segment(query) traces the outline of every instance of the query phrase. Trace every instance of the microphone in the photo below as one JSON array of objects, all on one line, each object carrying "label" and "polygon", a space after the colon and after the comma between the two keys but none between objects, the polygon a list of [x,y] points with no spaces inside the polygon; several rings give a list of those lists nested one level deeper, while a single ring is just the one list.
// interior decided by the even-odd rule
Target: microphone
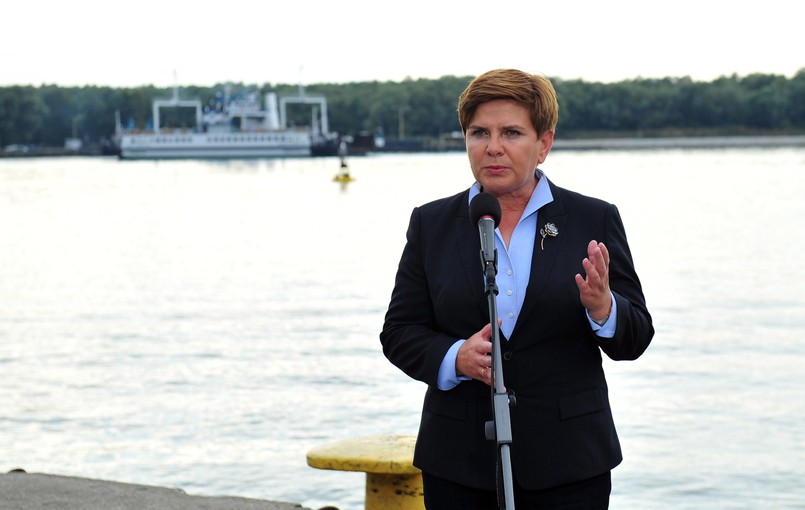
[{"label": "microphone", "polygon": [[501,212],[500,205],[496,197],[486,192],[481,192],[472,199],[469,209],[472,222],[478,224],[481,246],[481,256],[482,268],[486,271],[491,263],[495,273],[497,272],[497,254],[495,246],[495,239],[494,230],[499,225],[501,218]]}]

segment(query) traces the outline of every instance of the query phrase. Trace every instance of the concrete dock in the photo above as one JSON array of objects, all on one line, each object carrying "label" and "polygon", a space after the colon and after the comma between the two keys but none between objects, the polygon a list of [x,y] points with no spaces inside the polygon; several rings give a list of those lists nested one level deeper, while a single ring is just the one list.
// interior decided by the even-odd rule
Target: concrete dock
[{"label": "concrete dock", "polygon": [[206,510],[312,510],[297,504],[226,496],[222,497],[191,496],[180,489],[175,489],[82,478],[13,471],[0,476],[0,510]]}]

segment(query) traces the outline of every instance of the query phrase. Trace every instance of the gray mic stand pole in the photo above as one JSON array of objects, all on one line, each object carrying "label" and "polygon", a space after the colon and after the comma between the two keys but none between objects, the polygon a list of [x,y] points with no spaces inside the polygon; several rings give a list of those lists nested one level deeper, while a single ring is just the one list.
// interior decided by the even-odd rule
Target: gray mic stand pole
[{"label": "gray mic stand pole", "polygon": [[505,504],[502,508],[506,510],[514,510],[513,480],[510,453],[509,449],[512,441],[510,410],[509,406],[514,404],[514,399],[509,400],[509,396],[505,391],[500,350],[500,339],[497,312],[496,297],[499,292],[495,281],[497,270],[497,250],[494,250],[494,260],[486,260],[482,250],[481,258],[484,269],[486,284],[485,292],[488,299],[490,320],[492,327],[492,360],[493,364],[492,373],[493,382],[492,389],[493,421],[486,423],[485,433],[487,440],[496,440],[498,445],[503,478],[504,498]]}]

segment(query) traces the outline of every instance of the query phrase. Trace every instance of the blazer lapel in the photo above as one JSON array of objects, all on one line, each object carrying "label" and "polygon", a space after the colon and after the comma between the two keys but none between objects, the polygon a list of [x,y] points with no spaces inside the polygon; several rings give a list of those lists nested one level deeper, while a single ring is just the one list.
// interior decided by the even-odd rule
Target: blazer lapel
[{"label": "blazer lapel", "polygon": [[488,304],[485,294],[485,284],[480,252],[480,236],[477,225],[473,225],[469,217],[468,193],[464,193],[453,225],[459,259],[457,263],[464,275],[467,285],[471,290],[474,300],[478,303],[480,312],[488,316]]},{"label": "blazer lapel", "polygon": [[[563,244],[566,237],[561,235],[566,225],[567,217],[560,194],[551,183],[551,190],[553,197],[553,201],[545,205],[538,210],[537,223],[537,229],[531,265],[529,282],[522,309],[519,315],[518,324],[525,318],[529,316],[538,300],[537,298],[545,291],[545,286],[554,265],[560,253],[563,253]],[[560,235],[551,236],[546,233],[544,238],[540,231],[545,229],[548,224],[553,224]],[[512,336],[517,330],[516,324]]]}]

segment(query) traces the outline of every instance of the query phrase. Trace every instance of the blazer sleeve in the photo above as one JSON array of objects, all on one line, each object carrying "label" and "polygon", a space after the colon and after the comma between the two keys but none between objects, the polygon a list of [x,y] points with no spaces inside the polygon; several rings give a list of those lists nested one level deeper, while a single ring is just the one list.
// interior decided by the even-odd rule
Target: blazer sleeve
[{"label": "blazer sleeve", "polygon": [[[380,338],[384,354],[391,362],[409,376],[433,386],[437,385],[439,368],[448,349],[460,338],[439,329],[432,296],[431,272],[427,266],[436,263],[430,259],[427,263],[429,246],[434,242],[429,242],[433,237],[434,225],[430,222],[422,220],[422,208],[415,208],[411,215],[406,235],[406,243],[401,256],[389,305]],[[423,224],[428,227],[428,234],[423,233]]]},{"label": "blazer sleeve", "polygon": [[610,254],[609,284],[617,303],[617,328],[613,338],[599,340],[600,347],[612,360],[633,360],[639,357],[647,348],[654,334],[652,319],[647,308],[640,281],[637,275],[626,237],[625,229],[617,207],[609,203],[605,217],[605,237],[604,242]]}]

